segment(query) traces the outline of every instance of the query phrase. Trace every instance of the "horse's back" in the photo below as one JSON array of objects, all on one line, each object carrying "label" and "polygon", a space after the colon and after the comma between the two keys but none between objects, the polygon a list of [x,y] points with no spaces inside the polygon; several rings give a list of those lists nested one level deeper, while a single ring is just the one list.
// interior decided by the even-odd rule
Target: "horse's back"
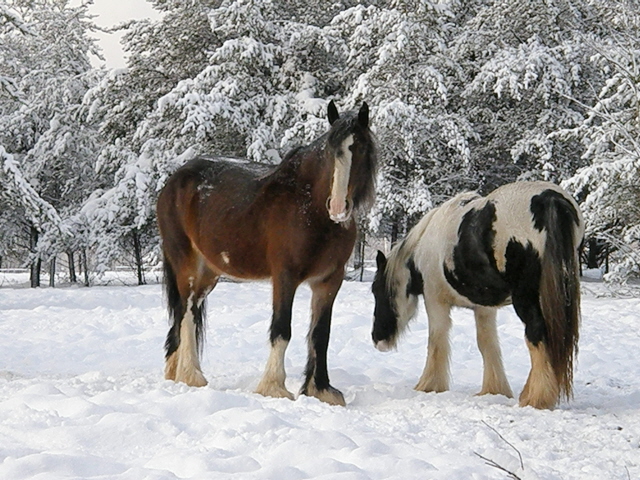
[{"label": "horse's back", "polygon": [[[264,262],[264,246],[261,242],[261,211],[254,207],[255,200],[261,190],[262,180],[270,171],[270,166],[236,159],[220,158],[196,158],[183,165],[170,177],[158,198],[158,222],[165,252],[169,257],[174,250],[177,256],[196,248],[199,255],[203,256],[214,271],[244,278],[269,276]],[[255,272],[248,272],[245,262],[256,265]],[[237,268],[230,268],[233,262]]]}]

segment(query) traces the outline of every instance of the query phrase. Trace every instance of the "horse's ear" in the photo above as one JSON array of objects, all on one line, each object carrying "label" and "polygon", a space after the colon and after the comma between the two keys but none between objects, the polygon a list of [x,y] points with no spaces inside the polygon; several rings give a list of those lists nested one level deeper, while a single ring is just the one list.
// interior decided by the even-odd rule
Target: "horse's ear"
[{"label": "horse's ear", "polygon": [[387,260],[383,252],[379,250],[378,250],[376,258],[376,262],[378,270],[382,270],[386,266]]},{"label": "horse's ear", "polygon": [[331,100],[328,105],[328,118],[329,122],[331,125],[339,118],[339,114],[336,106],[333,100]]},{"label": "horse's ear", "polygon": [[363,102],[358,114],[358,119],[361,126],[365,128],[368,128],[369,122],[369,108],[367,103]]}]

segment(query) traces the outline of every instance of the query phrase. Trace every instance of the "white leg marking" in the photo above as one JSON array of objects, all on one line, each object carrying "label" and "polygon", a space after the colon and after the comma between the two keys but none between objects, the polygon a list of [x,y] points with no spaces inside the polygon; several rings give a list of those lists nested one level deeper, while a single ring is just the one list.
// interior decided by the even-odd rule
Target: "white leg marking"
[{"label": "white leg marking", "polygon": [[504,369],[496,324],[496,309],[490,308],[476,308],[474,312],[476,321],[477,339],[478,346],[483,358],[484,368],[482,388],[478,395],[491,394],[500,394],[512,399],[513,394],[508,382]]},{"label": "white leg marking", "polygon": [[349,212],[347,209],[347,196],[352,160],[352,153],[349,148],[354,142],[353,135],[349,135],[343,142],[340,149],[341,150],[334,160],[335,164],[332,185],[331,195],[329,205],[329,213],[332,220],[337,223],[346,221],[349,217]]},{"label": "white leg marking", "polygon": [[560,390],[558,382],[552,367],[547,353],[545,344],[541,342],[536,346],[532,345],[527,339],[527,345],[530,353],[531,363],[531,369],[526,383],[520,396],[519,401],[520,406],[532,406],[539,409],[553,409],[558,402]]},{"label": "white leg marking", "polygon": [[279,337],[271,347],[270,354],[261,380],[256,388],[256,392],[264,396],[294,399],[293,394],[286,389],[285,384],[286,374],[284,366],[284,360],[285,354],[288,344],[288,342]]},{"label": "white leg marking", "polygon": [[[192,309],[193,303],[193,292],[187,302],[187,306],[185,314],[181,321],[180,336],[180,343],[175,353],[176,358],[175,363],[175,381],[182,382],[190,386],[204,386],[208,384],[202,373],[198,356],[196,337],[196,327],[194,321]],[[169,362],[167,362],[167,369],[169,366]]]},{"label": "white leg marking", "polygon": [[431,392],[431,391],[440,392],[445,391],[449,389],[449,359],[450,355],[449,332],[451,327],[450,306],[434,302],[425,302],[427,305],[427,312],[429,324],[429,330],[428,349],[426,365],[415,389],[420,391]]}]

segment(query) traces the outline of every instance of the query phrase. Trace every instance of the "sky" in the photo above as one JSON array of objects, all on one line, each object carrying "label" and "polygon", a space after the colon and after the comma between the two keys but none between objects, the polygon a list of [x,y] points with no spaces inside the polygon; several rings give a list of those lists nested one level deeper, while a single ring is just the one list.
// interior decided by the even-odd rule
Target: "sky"
[{"label": "sky", "polygon": [[[157,18],[160,14],[153,9],[151,5],[144,0],[94,0],[94,4],[91,6],[89,11],[96,16],[95,21],[98,26],[103,27],[111,27],[119,23],[133,19],[152,18]],[[123,52],[120,42],[121,34],[96,33],[105,58],[104,62],[98,59],[93,59],[95,66],[103,64],[110,68],[118,68],[126,66]]]}]

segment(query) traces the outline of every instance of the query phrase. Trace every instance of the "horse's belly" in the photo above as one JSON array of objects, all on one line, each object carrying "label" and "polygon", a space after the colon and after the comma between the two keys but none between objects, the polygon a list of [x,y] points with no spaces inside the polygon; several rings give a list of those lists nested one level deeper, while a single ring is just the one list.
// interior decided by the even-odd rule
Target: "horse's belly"
[{"label": "horse's belly", "polygon": [[221,240],[216,241],[212,239],[208,243],[208,247],[201,252],[211,270],[218,274],[238,279],[261,279],[269,277],[271,273],[269,267],[263,247],[257,242],[252,242],[245,239],[239,239],[235,241]]}]

